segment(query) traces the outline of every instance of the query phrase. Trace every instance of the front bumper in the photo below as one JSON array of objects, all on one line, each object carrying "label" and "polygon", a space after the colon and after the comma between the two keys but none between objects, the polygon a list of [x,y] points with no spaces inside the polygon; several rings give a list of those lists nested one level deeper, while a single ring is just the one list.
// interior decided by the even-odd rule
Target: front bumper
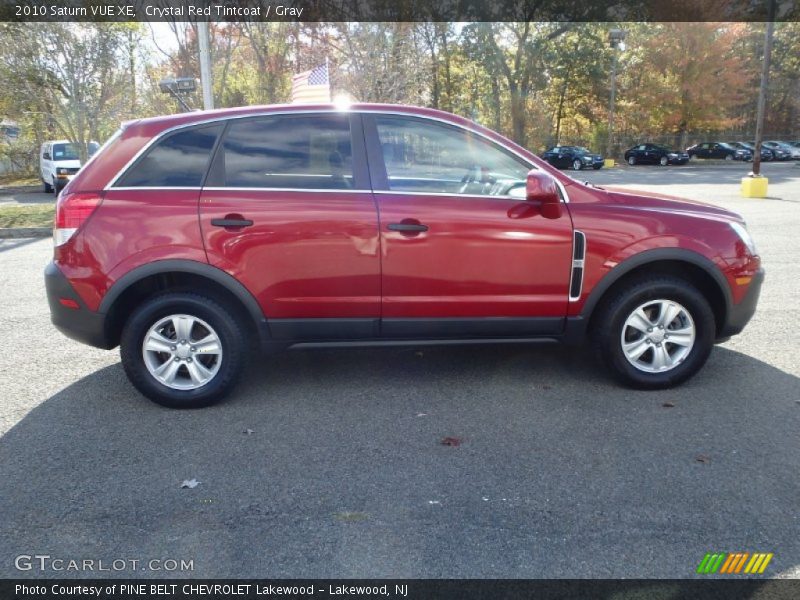
[{"label": "front bumper", "polygon": [[732,305],[728,313],[726,321],[722,326],[719,333],[718,338],[726,338],[737,334],[741,332],[751,319],[755,312],[765,274],[764,269],[760,267],[754,275],[747,292],[744,298],[737,305]]},{"label": "front bumper", "polygon": [[[108,342],[105,332],[106,315],[89,310],[56,264],[52,262],[47,265],[44,273],[46,291],[51,314],[51,321],[58,330],[71,339],[99,348],[109,349],[114,346]],[[62,300],[74,306],[63,305]]]},{"label": "front bumper", "polygon": [[668,164],[676,164],[681,165],[685,164],[689,162],[689,155],[676,155],[678,156],[668,157]]}]

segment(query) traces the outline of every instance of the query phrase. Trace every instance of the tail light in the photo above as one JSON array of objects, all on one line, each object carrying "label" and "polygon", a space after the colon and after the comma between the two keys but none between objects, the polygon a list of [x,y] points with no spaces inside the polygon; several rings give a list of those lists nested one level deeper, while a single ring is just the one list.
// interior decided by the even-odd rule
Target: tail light
[{"label": "tail light", "polygon": [[69,193],[59,195],[56,205],[56,211],[54,231],[54,243],[57,247],[66,243],[97,208],[102,200],[101,194],[92,193]]}]

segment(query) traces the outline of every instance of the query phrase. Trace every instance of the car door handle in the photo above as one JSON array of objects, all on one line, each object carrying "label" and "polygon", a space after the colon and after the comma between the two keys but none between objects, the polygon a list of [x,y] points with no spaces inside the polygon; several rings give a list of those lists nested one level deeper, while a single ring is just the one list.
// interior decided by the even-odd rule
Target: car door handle
[{"label": "car door handle", "polygon": [[424,232],[428,231],[428,226],[423,224],[415,223],[390,223],[387,228],[391,231],[395,231],[407,233]]},{"label": "car door handle", "polygon": [[230,215],[223,218],[212,219],[211,222],[212,226],[227,228],[239,228],[252,226],[254,224],[252,220],[238,217],[235,218]]}]

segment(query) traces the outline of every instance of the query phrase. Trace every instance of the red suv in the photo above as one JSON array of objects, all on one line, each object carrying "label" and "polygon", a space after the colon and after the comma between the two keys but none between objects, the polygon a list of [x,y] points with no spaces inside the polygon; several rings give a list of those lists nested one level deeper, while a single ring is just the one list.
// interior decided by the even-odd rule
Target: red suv
[{"label": "red suv", "polygon": [[260,350],[314,344],[547,340],[577,343],[589,337],[603,360],[622,382],[640,388],[663,388],[685,381],[702,367],[715,343],[741,331],[754,313],[763,276],[758,255],[739,215],[720,208],[664,196],[608,190],[577,182],[509,140],[466,119],[431,109],[363,104],[343,110],[327,105],[254,107],[175,115],[126,123],[65,188],[57,201],[54,259],[44,274],[53,322],[67,336],[107,350],[119,345],[124,369],[135,386],[152,400],[170,407],[199,407],[220,399],[236,384],[246,359]]}]

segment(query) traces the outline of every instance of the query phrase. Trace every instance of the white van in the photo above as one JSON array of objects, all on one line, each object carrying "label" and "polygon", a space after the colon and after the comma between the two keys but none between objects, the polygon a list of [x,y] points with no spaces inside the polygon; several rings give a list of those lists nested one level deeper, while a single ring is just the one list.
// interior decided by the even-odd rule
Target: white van
[{"label": "white van", "polygon": [[[44,191],[48,193],[55,191],[56,195],[65,187],[68,182],[79,170],[81,166],[78,147],[67,140],[46,141],[42,144],[40,154],[40,177],[44,185]],[[99,144],[95,142],[88,142],[88,156],[94,154],[99,148]]]}]

